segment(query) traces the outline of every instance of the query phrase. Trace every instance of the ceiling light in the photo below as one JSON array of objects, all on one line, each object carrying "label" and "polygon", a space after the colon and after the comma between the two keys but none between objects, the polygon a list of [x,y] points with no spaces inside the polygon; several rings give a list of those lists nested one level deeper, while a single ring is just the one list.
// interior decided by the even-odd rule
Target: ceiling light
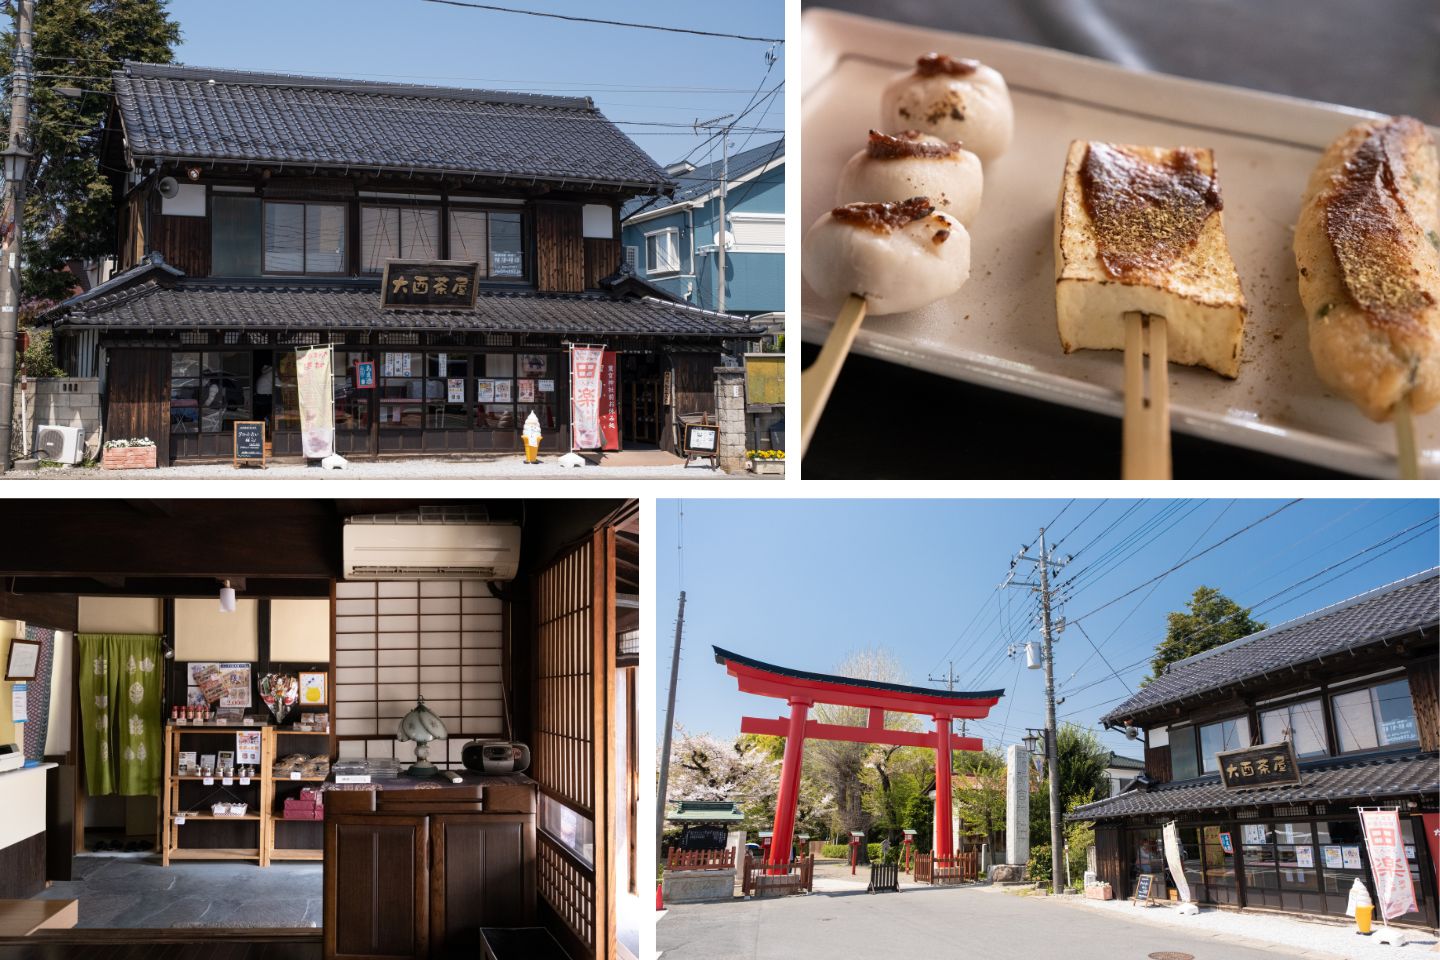
[{"label": "ceiling light", "polygon": [[223,581],[223,585],[219,592],[219,606],[220,612],[231,613],[236,610],[236,593],[229,579]]}]

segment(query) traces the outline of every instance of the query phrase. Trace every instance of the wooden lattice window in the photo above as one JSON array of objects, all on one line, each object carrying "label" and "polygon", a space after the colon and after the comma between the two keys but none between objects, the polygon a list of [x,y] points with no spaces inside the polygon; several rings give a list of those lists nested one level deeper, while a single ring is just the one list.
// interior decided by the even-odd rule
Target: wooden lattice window
[{"label": "wooden lattice window", "polygon": [[537,889],[540,894],[560,919],[584,944],[594,945],[595,894],[593,873],[585,870],[576,863],[549,837],[542,833],[538,837]]},{"label": "wooden lattice window", "polygon": [[539,606],[537,675],[539,716],[536,730],[535,777],[549,795],[591,816],[594,807],[593,722],[593,546],[587,542],[545,570],[538,579]]}]

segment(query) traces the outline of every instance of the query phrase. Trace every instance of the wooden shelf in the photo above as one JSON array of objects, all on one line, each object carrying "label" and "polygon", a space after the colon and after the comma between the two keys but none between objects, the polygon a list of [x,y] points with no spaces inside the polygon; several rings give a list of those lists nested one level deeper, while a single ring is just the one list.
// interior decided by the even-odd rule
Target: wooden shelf
[{"label": "wooden shelf", "polygon": [[167,859],[261,859],[259,848],[197,848],[183,847],[167,851],[165,855]]},{"label": "wooden shelf", "polygon": [[[275,848],[275,822],[324,823],[320,821],[285,821],[282,812],[277,814],[276,785],[281,783],[312,784],[325,781],[329,777],[308,777],[291,780],[288,776],[276,777],[270,772],[276,760],[276,735],[280,733],[303,736],[330,737],[329,731],[282,731],[267,725],[244,725],[220,727],[167,724],[163,772],[164,784],[157,835],[163,864],[168,865],[171,859],[252,859],[267,867],[271,859],[323,860],[323,849],[302,847]],[[257,788],[260,794],[251,808],[256,812],[237,817],[217,816],[212,813],[185,813],[180,800],[181,783],[203,783],[204,776],[177,774],[181,737],[194,733],[234,735],[239,732],[261,732],[261,750],[258,771],[243,788]],[[175,816],[184,816],[186,821],[258,823],[258,848],[203,848],[179,846],[179,831],[182,826],[174,823]],[[215,775],[213,786],[215,790],[242,788],[236,776],[228,787],[220,783],[223,778]]]}]

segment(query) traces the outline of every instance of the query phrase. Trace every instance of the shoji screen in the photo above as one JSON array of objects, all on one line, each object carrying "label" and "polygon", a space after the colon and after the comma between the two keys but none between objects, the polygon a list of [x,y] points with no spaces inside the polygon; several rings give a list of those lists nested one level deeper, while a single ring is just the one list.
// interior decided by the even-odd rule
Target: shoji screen
[{"label": "shoji screen", "polygon": [[[341,758],[370,755],[413,759],[414,744],[394,741],[396,724],[423,694],[429,707],[443,720],[449,733],[448,760],[458,764],[461,747],[470,738],[505,734],[502,693],[504,608],[481,581],[405,580],[336,583],[334,724]],[[432,760],[448,755],[432,749]]]}]

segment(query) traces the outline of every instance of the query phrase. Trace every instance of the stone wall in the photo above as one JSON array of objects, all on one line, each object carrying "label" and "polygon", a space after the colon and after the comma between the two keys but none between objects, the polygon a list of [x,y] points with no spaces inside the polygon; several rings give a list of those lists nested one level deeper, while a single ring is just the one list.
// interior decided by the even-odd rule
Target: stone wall
[{"label": "stone wall", "polygon": [[717,422],[719,427],[719,467],[728,473],[737,473],[744,471],[747,433],[746,425],[745,372],[744,367],[716,367],[714,384]]},{"label": "stone wall", "polygon": [[31,378],[17,385],[13,426],[13,457],[34,456],[34,439],[37,426],[46,425],[81,427],[86,458],[99,458],[101,442],[100,386],[98,378]]}]

